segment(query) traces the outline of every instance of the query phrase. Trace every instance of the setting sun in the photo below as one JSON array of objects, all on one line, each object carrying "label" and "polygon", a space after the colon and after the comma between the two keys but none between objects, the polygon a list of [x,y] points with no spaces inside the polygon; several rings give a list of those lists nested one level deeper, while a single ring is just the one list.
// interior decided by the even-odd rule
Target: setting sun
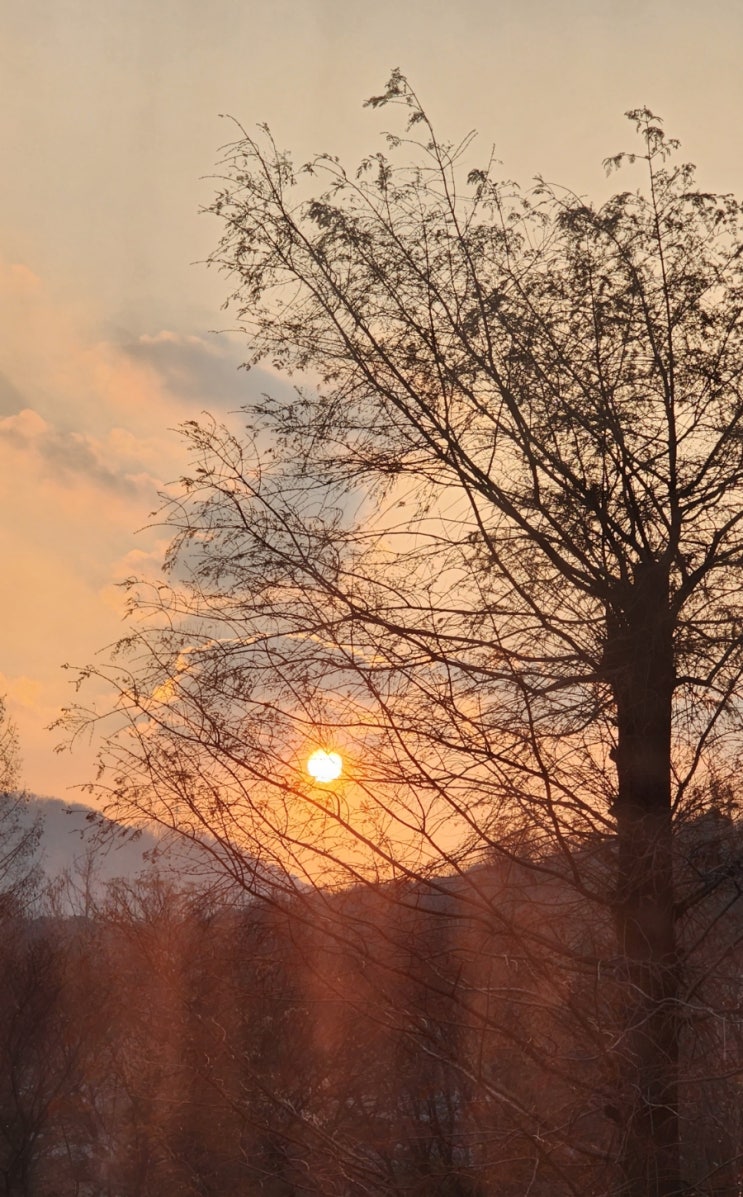
[{"label": "setting sun", "polygon": [[307,770],[314,780],[321,783],[328,783],[334,781],[342,774],[342,757],[336,752],[320,749],[316,749],[310,756],[307,762]]}]

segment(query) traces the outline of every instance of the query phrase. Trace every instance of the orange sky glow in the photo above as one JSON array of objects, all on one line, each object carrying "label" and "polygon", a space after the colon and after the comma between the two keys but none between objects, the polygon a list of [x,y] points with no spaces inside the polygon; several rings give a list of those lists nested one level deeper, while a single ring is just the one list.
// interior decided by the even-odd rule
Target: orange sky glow
[{"label": "orange sky glow", "polygon": [[694,0],[553,0],[462,0],[461,4],[344,0],[216,0],[206,8],[192,0],[101,4],[95,0],[9,0],[5,6],[0,133],[6,187],[0,212],[0,291],[4,333],[0,347],[0,470],[2,547],[0,689],[20,730],[25,785],[36,793],[75,799],[74,786],[91,778],[92,747],[82,743],[74,754],[54,754],[56,736],[46,728],[73,697],[64,662],[82,666],[123,633],[121,580],[159,568],[168,533],[152,519],[160,492],[186,469],[176,426],[207,408],[218,417],[235,410],[251,394],[282,385],[267,369],[237,373],[244,351],[238,336],[213,332],[224,324],[225,281],[199,264],[215,245],[220,229],[198,210],[210,201],[216,184],[208,177],[232,131],[220,114],[231,113],[247,127],[265,120],[298,160],[326,149],[353,163],[377,146],[390,114],[362,108],[398,64],[407,74],[444,137],[457,140],[476,127],[483,157],[493,144],[507,174],[526,182],[535,173],[596,195],[608,189],[601,162],[631,141],[623,111],[644,104],[657,111],[699,168],[701,186],[743,194],[743,168],[737,146],[743,94],[739,57],[743,9],[733,0],[701,6]]}]

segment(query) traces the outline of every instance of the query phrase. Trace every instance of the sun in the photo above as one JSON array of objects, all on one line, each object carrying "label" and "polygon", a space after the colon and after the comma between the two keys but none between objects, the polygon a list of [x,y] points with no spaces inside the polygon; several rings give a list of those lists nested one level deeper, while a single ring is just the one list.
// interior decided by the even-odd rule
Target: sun
[{"label": "sun", "polygon": [[341,776],[343,764],[341,756],[336,752],[323,749],[317,749],[310,756],[307,762],[307,771],[314,780],[321,783],[329,783]]}]

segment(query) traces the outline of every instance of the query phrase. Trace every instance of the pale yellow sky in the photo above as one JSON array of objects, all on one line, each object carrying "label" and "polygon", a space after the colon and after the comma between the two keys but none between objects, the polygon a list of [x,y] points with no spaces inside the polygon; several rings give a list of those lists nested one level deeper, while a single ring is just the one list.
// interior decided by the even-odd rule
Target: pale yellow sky
[{"label": "pale yellow sky", "polygon": [[205,407],[221,413],[238,406],[249,384],[265,390],[267,379],[236,374],[240,346],[208,331],[223,325],[224,280],[194,264],[212,249],[219,227],[197,211],[213,194],[208,177],[231,130],[219,113],[231,113],[248,126],[264,120],[299,158],[327,149],[353,161],[372,148],[391,115],[361,107],[398,64],[407,74],[442,133],[454,139],[477,127],[484,157],[492,142],[509,175],[525,182],[535,172],[593,194],[606,190],[600,160],[631,143],[623,111],[644,103],[662,115],[711,189],[743,192],[739,131],[743,109],[743,4],[735,0],[459,0],[375,0],[210,0],[5,0],[0,21],[0,139],[4,184],[0,206],[0,291],[4,334],[0,348],[0,480],[2,511],[0,682],[21,729],[26,785],[38,792],[73,797],[67,787],[90,776],[89,752],[57,758],[46,725],[71,695],[63,661],[83,663],[121,632],[113,582],[158,560],[163,532],[135,535],[154,506],[156,488],[186,467],[172,427]]}]

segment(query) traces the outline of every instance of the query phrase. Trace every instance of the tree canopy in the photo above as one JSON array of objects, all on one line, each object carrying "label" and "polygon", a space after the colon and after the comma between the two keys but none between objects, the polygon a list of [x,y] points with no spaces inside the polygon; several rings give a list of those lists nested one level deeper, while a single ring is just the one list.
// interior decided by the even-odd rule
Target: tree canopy
[{"label": "tree canopy", "polygon": [[[732,197],[705,193],[650,110],[631,111],[639,149],[607,160],[634,184],[599,204],[539,179],[525,191],[503,177],[496,159],[478,164],[474,142],[442,143],[406,79],[397,71],[371,106],[402,106],[405,126],[352,174],[327,154],[298,169],[264,129],[227,146],[213,211],[224,230],[212,263],[230,277],[230,305],[249,341],[249,365],[263,362],[293,379],[294,390],[246,405],[241,429],[207,419],[185,426],[193,463],[165,517],[174,534],[163,582],[132,583],[132,629],[107,675],[117,691],[120,729],[105,742],[102,783],[117,808],[162,819],[189,834],[207,828],[227,869],[249,885],[256,859],[278,865],[290,890],[300,878],[319,884],[459,875],[489,919],[498,918],[491,898],[478,893],[472,866],[486,859],[528,865],[534,877],[558,879],[615,925],[614,948],[568,949],[561,929],[533,925],[555,967],[605,968],[618,993],[606,1033],[615,1037],[624,1136],[616,1150],[618,1193],[680,1194],[678,1060],[684,987],[678,919],[709,894],[709,878],[691,876],[674,858],[684,820],[714,805],[739,762],[741,732],[743,451],[741,205]],[[316,745],[338,750],[346,761],[343,783],[323,788],[307,780],[303,760]]]}]

